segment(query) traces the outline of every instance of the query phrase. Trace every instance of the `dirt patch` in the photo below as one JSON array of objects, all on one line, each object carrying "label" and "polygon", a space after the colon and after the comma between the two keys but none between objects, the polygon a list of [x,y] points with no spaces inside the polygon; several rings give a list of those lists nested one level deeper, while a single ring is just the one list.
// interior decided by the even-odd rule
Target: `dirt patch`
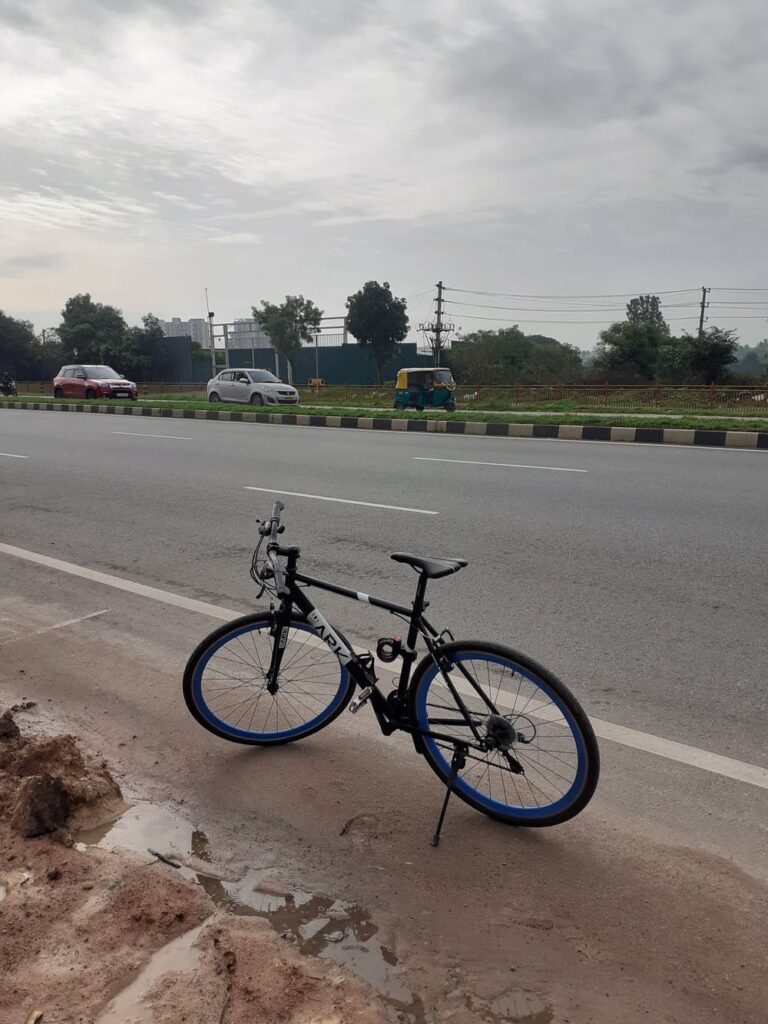
[{"label": "dirt patch", "polygon": [[38,737],[22,735],[11,711],[6,711],[0,718],[0,817],[9,821],[11,828],[23,836],[30,837],[52,833],[67,826],[79,827],[114,814],[124,807],[120,789],[110,773],[105,761],[99,762],[81,750],[73,736]]},{"label": "dirt patch", "polygon": [[300,955],[290,943],[279,939],[263,920],[234,918],[217,911],[208,894],[160,860],[120,851],[73,847],[41,833],[55,830],[60,839],[76,821],[101,816],[120,803],[120,791],[105,765],[82,752],[72,736],[40,738],[23,736],[7,713],[0,721],[0,1021],[21,1024],[38,1008],[47,1020],[79,1024],[179,1024],[278,1024],[385,1024],[387,1014],[368,987],[337,966]]}]

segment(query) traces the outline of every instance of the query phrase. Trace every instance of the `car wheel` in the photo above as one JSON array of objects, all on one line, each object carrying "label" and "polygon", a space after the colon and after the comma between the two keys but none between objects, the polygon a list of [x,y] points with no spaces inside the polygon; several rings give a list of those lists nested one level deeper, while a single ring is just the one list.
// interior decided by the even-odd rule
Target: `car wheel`
[{"label": "car wheel", "polygon": [[250,395],[250,404],[255,405],[262,406],[264,403],[263,396],[259,393],[255,392]]},{"label": "car wheel", "polygon": [[209,402],[213,403],[217,403],[221,401],[220,397],[217,392],[214,391],[209,394],[208,398]]},{"label": "car wheel", "polygon": [[88,399],[93,399],[95,396],[94,390],[91,388],[87,388],[85,392],[85,398]]},{"label": "car wheel", "polygon": [[396,401],[394,405],[395,410],[401,410],[399,411],[405,410],[406,406],[404,402],[400,401]]},{"label": "car wheel", "polygon": [[57,387],[55,388],[54,389],[53,394],[54,398],[59,399],[63,398],[63,393],[61,388]]}]

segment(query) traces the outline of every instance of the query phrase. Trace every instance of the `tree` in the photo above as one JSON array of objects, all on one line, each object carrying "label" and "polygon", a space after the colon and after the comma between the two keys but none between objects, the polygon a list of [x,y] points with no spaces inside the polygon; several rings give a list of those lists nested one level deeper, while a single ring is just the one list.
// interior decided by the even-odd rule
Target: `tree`
[{"label": "tree", "polygon": [[665,334],[669,334],[669,329],[660,310],[660,301],[657,296],[649,295],[642,295],[630,300],[626,307],[627,315],[627,322],[634,325],[647,325],[658,329]]},{"label": "tree", "polygon": [[593,370],[596,375],[623,383],[649,382],[658,379],[662,368],[675,365],[677,360],[674,340],[670,336],[669,329],[660,311],[660,302],[657,296],[641,295],[626,304],[626,321],[615,323],[600,333],[596,356],[593,362]]},{"label": "tree", "polygon": [[696,335],[685,333],[681,339],[683,360],[689,379],[698,383],[720,383],[727,377],[729,367],[737,358],[738,339],[734,331],[712,327]]},{"label": "tree", "polygon": [[593,370],[599,376],[610,378],[622,383],[635,383],[652,381],[657,378],[663,337],[667,337],[656,326],[649,324],[634,324],[627,321],[613,324],[599,334],[598,353],[593,363]]},{"label": "tree", "polygon": [[34,377],[36,339],[33,326],[30,322],[16,319],[0,311],[0,372],[7,372],[17,379],[29,379]]},{"label": "tree", "polygon": [[162,326],[159,320],[154,314],[148,313],[142,317],[142,327],[129,328],[126,336],[127,344],[121,360],[121,370],[132,378],[142,381],[163,379],[168,365],[169,355]]},{"label": "tree", "polygon": [[257,306],[252,307],[253,317],[264,330],[278,353],[287,359],[289,366],[289,378],[292,382],[295,378],[295,361],[301,349],[301,341],[310,341],[320,328],[320,323],[323,313],[312,301],[301,296],[288,296],[280,306],[262,299],[260,310]]},{"label": "tree", "polygon": [[346,302],[347,314],[346,320],[347,328],[363,348],[367,347],[375,363],[377,384],[382,384],[383,369],[397,354],[399,345],[407,336],[409,324],[405,299],[394,297],[388,282],[368,281],[359,291],[348,297]]},{"label": "tree", "polygon": [[68,299],[62,312],[62,322],[58,330],[64,349],[66,360],[78,360],[82,362],[120,362],[125,349],[127,326],[121,312],[112,306],[93,301],[89,293],[75,295]]},{"label": "tree", "polygon": [[730,375],[748,379],[750,378],[759,380],[768,376],[768,338],[753,347],[745,346],[739,346],[736,351],[737,362],[731,368]]},{"label": "tree", "polygon": [[579,380],[582,372],[581,355],[577,348],[543,335],[526,335],[516,326],[495,330],[480,330],[454,342],[447,357],[450,366],[459,380],[469,383],[567,383]]}]

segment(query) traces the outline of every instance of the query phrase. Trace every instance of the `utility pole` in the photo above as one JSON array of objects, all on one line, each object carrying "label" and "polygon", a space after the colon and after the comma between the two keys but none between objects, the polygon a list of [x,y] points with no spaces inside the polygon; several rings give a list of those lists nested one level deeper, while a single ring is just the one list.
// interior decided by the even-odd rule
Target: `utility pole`
[{"label": "utility pole", "polygon": [[435,366],[438,366],[440,361],[441,339],[443,328],[442,312],[443,296],[443,281],[437,282],[437,297],[435,329],[435,346],[434,350],[435,360]]},{"label": "utility pole", "polygon": [[447,335],[454,330],[454,323],[444,323],[443,316],[443,293],[444,287],[443,282],[439,281],[436,286],[437,290],[435,320],[429,323],[419,325],[421,331],[426,335],[432,335],[433,339],[430,343],[434,357],[434,366],[440,366],[440,357],[443,347],[443,335]]},{"label": "utility pole", "polygon": [[707,298],[710,288],[702,286],[702,295],[700,307],[700,314],[698,330],[698,340],[701,341],[703,336],[705,317],[705,310],[708,305]]},{"label": "utility pole", "polygon": [[210,311],[208,296],[208,289],[205,288],[206,307],[207,311],[212,369],[212,377],[215,377],[217,370],[215,354],[215,346],[213,324],[214,313]]}]

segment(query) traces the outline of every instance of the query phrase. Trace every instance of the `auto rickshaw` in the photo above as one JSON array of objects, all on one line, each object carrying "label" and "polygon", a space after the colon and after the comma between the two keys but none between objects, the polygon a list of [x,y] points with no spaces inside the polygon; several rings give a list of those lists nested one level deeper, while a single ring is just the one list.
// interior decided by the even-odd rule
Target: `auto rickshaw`
[{"label": "auto rickshaw", "polygon": [[455,384],[450,369],[438,367],[430,368],[421,367],[400,369],[397,374],[394,408],[401,410],[408,408],[420,410],[442,408],[450,412],[456,409],[454,394]]}]

